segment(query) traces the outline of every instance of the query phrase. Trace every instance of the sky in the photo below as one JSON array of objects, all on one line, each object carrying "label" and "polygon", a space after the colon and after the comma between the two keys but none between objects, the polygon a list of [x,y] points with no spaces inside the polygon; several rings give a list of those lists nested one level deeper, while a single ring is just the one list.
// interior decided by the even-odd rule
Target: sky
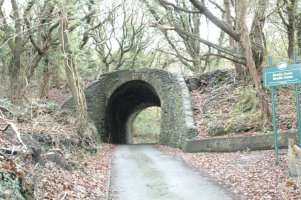
[{"label": "sky", "polygon": [[[205,30],[201,32],[201,35],[203,39],[207,39],[212,42],[217,42],[219,35],[219,28],[218,28],[213,24],[210,21],[208,24],[205,18],[202,18],[202,25],[201,30]],[[8,16],[12,9],[11,8],[10,0],[4,0],[4,2],[3,7],[5,8],[5,12],[6,12]],[[217,13],[217,11],[214,7],[214,6],[209,7],[209,8],[213,13]],[[17,0],[18,4],[20,4],[25,1],[23,0]]]}]

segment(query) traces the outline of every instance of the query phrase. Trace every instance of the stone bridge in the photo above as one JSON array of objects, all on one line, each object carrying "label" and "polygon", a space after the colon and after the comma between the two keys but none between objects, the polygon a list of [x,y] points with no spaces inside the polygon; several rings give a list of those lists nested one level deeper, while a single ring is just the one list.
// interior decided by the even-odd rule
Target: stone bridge
[{"label": "stone bridge", "polygon": [[[194,137],[197,133],[192,114],[190,97],[188,89],[182,76],[170,73],[162,70],[154,69],[141,69],[136,71],[130,70],[122,70],[108,73],[103,75],[89,86],[85,90],[88,111],[90,118],[94,123],[103,142],[119,144],[124,144],[131,143],[132,139],[132,129],[135,118],[141,111],[148,107],[153,106],[161,107],[161,120],[160,143],[176,147],[181,147],[184,140]],[[69,98],[61,107],[74,110],[73,98]]]}]

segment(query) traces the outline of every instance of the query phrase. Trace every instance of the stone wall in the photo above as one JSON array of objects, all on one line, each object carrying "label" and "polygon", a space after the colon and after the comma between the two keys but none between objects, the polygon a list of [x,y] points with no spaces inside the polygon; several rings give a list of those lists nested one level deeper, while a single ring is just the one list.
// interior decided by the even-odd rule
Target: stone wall
[{"label": "stone wall", "polygon": [[[263,135],[246,136],[236,137],[214,138],[199,140],[188,140],[183,143],[182,151],[186,152],[227,152],[246,151],[265,150],[274,149],[274,134],[265,134]],[[288,132],[286,133],[278,134],[278,148],[287,148],[288,144],[288,138],[292,138],[296,139],[296,132]]]},{"label": "stone wall", "polygon": [[[161,107],[161,126],[160,143],[176,147],[180,147],[184,140],[193,138],[197,133],[192,114],[190,97],[189,92],[182,76],[173,74],[162,70],[152,69],[141,69],[136,71],[132,70],[122,70],[108,73],[101,76],[98,80],[87,87],[85,91],[87,102],[88,110],[90,118],[96,126],[102,141],[113,143],[131,143],[131,135],[130,130],[135,117],[141,110],[151,106],[157,106]],[[74,105],[71,97],[60,107],[74,110]]]}]

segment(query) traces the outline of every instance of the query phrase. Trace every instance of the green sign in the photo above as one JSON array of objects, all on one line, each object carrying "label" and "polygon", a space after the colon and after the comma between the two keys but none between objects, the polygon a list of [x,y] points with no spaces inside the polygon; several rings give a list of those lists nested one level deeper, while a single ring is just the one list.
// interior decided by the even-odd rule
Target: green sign
[{"label": "green sign", "polygon": [[264,87],[268,87],[271,91],[272,107],[272,120],[274,132],[274,142],[275,154],[276,166],[279,162],[278,155],[278,140],[276,115],[275,100],[275,86],[279,86],[291,84],[295,84],[296,109],[298,126],[298,144],[301,148],[301,117],[300,110],[299,87],[299,83],[301,83],[301,63],[297,64],[297,51],[295,50],[293,54],[293,64],[289,64],[282,62],[275,66],[272,66],[272,58],[273,57],[269,56],[269,67],[264,68],[262,69],[263,77],[263,83]]},{"label": "green sign", "polygon": [[284,62],[277,64],[277,66],[273,67],[269,67],[263,68],[263,82],[265,87],[282,86],[280,85],[296,84],[301,83],[301,64],[288,64]]}]

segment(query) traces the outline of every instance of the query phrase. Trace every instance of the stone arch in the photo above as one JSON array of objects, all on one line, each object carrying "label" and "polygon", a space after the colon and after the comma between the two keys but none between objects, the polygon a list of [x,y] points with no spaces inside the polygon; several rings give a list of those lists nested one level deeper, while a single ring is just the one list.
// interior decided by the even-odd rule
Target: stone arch
[{"label": "stone arch", "polygon": [[[190,139],[197,134],[192,115],[190,96],[186,85],[182,76],[170,73],[163,70],[151,69],[141,69],[139,70],[122,70],[108,73],[101,76],[100,78],[85,89],[88,110],[90,118],[94,123],[103,142],[117,143],[118,144],[130,143],[131,139],[131,135],[130,130],[135,117],[141,110],[151,106],[157,106],[161,107],[161,120],[160,143],[176,147],[180,147],[185,139]],[[74,109],[74,105],[71,99],[67,99],[61,108]]]}]

